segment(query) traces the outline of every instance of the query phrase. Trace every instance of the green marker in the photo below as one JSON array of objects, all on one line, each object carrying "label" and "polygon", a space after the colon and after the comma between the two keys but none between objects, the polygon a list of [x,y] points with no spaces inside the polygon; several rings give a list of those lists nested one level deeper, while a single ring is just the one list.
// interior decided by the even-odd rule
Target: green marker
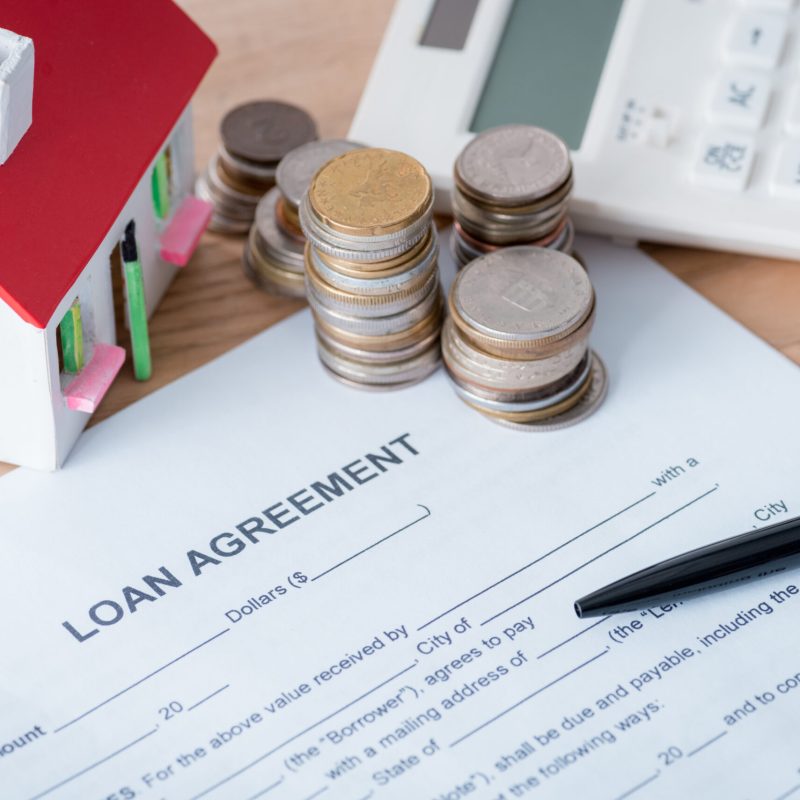
[{"label": "green marker", "polygon": [[169,186],[169,179],[166,152],[162,152],[156,161],[152,174],[151,181],[153,202],[156,215],[159,219],[165,219],[169,214],[170,209]]},{"label": "green marker", "polygon": [[84,366],[84,355],[82,321],[79,301],[77,299],[67,312],[59,325],[59,332],[62,346],[63,362],[65,373],[78,374]]},{"label": "green marker", "polygon": [[124,270],[128,312],[133,358],[134,375],[137,380],[146,380],[151,377],[152,369],[146,304],[142,269],[135,238],[135,224],[132,220],[126,227],[121,249]]}]

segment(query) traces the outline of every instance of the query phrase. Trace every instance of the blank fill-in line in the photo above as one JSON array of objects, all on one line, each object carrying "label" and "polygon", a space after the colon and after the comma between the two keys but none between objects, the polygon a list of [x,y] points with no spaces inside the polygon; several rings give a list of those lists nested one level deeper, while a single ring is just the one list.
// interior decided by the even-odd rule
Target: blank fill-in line
[{"label": "blank fill-in line", "polygon": [[29,800],[37,800],[43,797],[95,768],[112,759],[157,732],[158,726],[153,729],[101,759],[73,774],[34,796]]},{"label": "blank fill-in line", "polygon": [[511,711],[525,703],[563,680],[578,671],[610,652],[607,646],[603,651],[573,668],[552,681],[536,690],[468,732],[451,743],[449,747],[454,747],[473,735],[501,718]]},{"label": "blank fill-in line", "polygon": [[276,788],[283,783],[284,777],[282,776],[279,780],[263,789],[255,794],[249,797],[248,800],[256,800],[271,791]]},{"label": "blank fill-in line", "polygon": [[664,516],[632,535],[621,541],[571,570],[550,583],[542,587],[513,604],[505,608],[483,621],[481,625],[485,625],[502,615],[544,592],[591,564],[648,531],[718,490],[719,486],[715,485],[714,487]]},{"label": "blank fill-in line", "polygon": [[229,688],[229,684],[225,684],[225,685],[206,696],[192,705],[188,707],[187,711],[191,711],[222,692],[228,688]]},{"label": "blank fill-in line", "polygon": [[329,786],[326,786],[308,796],[303,800],[313,800],[321,795],[328,790]]},{"label": "blank fill-in line", "polygon": [[416,519],[348,557],[329,568],[312,578],[312,582],[317,580],[381,544],[425,519],[431,515],[429,508],[421,504],[417,504],[426,512]]},{"label": "blank fill-in line", "polygon": [[658,771],[640,783],[615,798],[615,800],[623,800],[641,789],[655,780],[660,776],[660,771]]},{"label": "blank fill-in line", "polygon": [[632,503],[581,532],[502,578],[465,599],[429,620],[417,628],[418,633],[438,620],[491,590],[513,577],[533,566],[584,536],[652,497],[657,493],[654,491]]},{"label": "blank fill-in line", "polygon": [[418,660],[411,664],[353,700],[342,706],[316,722],[290,737],[236,771],[214,784],[208,787],[198,794],[193,796],[190,800],[198,800],[251,768],[270,756],[288,744],[294,741],[353,705],[417,666]]},{"label": "blank fill-in line", "polygon": [[722,738],[727,735],[728,731],[724,731],[710,739],[687,753],[687,757],[691,757]]},{"label": "blank fill-in line", "polygon": [[54,733],[61,731],[101,708],[107,704],[181,660],[228,632],[230,629],[226,628],[158,668],[106,699],[64,724],[54,729]]},{"label": "blank fill-in line", "polygon": [[559,643],[537,656],[537,659],[540,659],[555,651],[564,645],[576,639],[585,633],[610,619],[611,614],[602,618],[596,622],[570,637]]},{"label": "blank fill-in line", "polygon": [[800,789],[800,784],[793,787],[776,798],[774,800],[785,800]]}]

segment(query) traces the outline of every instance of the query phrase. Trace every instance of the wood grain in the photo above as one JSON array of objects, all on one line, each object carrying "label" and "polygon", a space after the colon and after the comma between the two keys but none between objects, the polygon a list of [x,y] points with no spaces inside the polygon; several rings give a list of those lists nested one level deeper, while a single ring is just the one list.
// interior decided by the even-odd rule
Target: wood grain
[{"label": "wood grain", "polygon": [[[391,11],[393,0],[197,0],[177,1],[215,40],[221,53],[197,92],[194,104],[197,167],[200,171],[217,145],[217,127],[224,112],[239,102],[255,98],[282,98],[307,108],[317,120],[322,137],[345,136]],[[178,276],[150,324],[155,375],[146,383],[135,382],[127,364],[92,419],[92,425],[219,355],[302,307],[300,302],[271,297],[254,288],[241,274],[242,239],[207,234],[189,266]],[[757,334],[800,364],[800,269],[797,263],[648,244],[645,249],[667,268]],[[12,467],[0,464],[0,475]]]}]

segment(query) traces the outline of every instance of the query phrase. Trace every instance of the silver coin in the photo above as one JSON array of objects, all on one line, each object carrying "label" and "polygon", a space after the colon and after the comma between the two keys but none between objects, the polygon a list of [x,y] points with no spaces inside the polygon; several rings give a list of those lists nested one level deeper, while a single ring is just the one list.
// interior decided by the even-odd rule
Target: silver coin
[{"label": "silver coin", "polygon": [[266,165],[259,163],[248,161],[232,154],[221,143],[218,149],[219,158],[231,173],[240,175],[244,179],[248,179],[263,183],[274,183],[276,176],[276,165]]},{"label": "silver coin", "polygon": [[308,292],[308,298],[314,312],[324,323],[335,329],[366,336],[379,336],[393,334],[398,334],[409,329],[432,313],[441,301],[441,291],[437,283],[427,297],[413,307],[400,313],[377,317],[367,317],[335,311],[319,303],[311,291]]},{"label": "silver coin", "polygon": [[369,363],[395,363],[401,361],[406,361],[428,350],[438,339],[440,335],[439,329],[435,329],[416,342],[394,350],[383,350],[377,351],[364,349],[345,344],[333,338],[320,327],[316,327],[316,335],[329,350],[342,358]]},{"label": "silver coin", "polygon": [[316,272],[312,261],[307,266],[308,285],[307,290],[309,297],[313,297],[317,304],[332,310],[361,317],[384,317],[388,315],[401,313],[417,305],[438,286],[438,275],[436,269],[430,269],[424,281],[415,286],[377,295],[364,295],[334,291],[326,292],[324,283]]},{"label": "silver coin", "polygon": [[570,153],[565,143],[553,133],[531,125],[504,125],[479,134],[463,149],[456,162],[456,173],[473,194],[495,203],[523,205],[534,201],[554,191],[567,180],[571,169]]},{"label": "silver coin", "polygon": [[584,336],[578,337],[564,350],[546,358],[531,360],[506,359],[486,353],[467,342],[449,317],[444,324],[442,334],[442,349],[445,362],[459,379],[504,393],[532,391],[555,382],[575,369],[587,353],[590,324]]},{"label": "silver coin", "polygon": [[451,231],[451,251],[456,259],[462,267],[471,261],[481,257],[486,254],[479,250],[470,242],[463,237],[454,225]]},{"label": "silver coin", "polygon": [[590,387],[576,405],[564,412],[546,420],[523,423],[514,422],[486,415],[486,418],[504,427],[525,432],[546,432],[558,430],[572,426],[584,420],[593,414],[601,405],[607,395],[608,387],[608,375],[604,364],[597,354],[592,351],[592,371]]},{"label": "silver coin", "polygon": [[440,365],[440,353],[437,341],[426,351],[410,359],[386,364],[366,363],[343,358],[329,350],[322,342],[318,340],[318,354],[323,364],[338,375],[358,383],[365,383],[371,385],[379,385],[405,383],[425,377],[433,372]]},{"label": "silver coin", "polygon": [[436,235],[433,231],[430,242],[416,265],[410,269],[385,277],[379,277],[381,272],[376,272],[374,278],[367,272],[363,273],[365,277],[353,277],[342,273],[333,268],[321,258],[316,248],[310,248],[309,255],[317,272],[330,285],[345,291],[361,295],[373,295],[397,292],[423,278],[428,272],[436,269],[438,254],[438,241]]},{"label": "silver coin", "polygon": [[207,227],[208,231],[228,235],[241,235],[246,234],[249,227],[247,223],[243,223],[240,221],[231,220],[217,214],[213,214]]},{"label": "silver coin", "polygon": [[240,191],[227,183],[219,176],[218,169],[219,154],[214,154],[211,158],[205,174],[209,187],[215,190],[225,197],[231,199],[244,206],[256,206],[261,198],[262,194],[252,194]]},{"label": "silver coin", "polygon": [[496,232],[500,234],[510,234],[518,237],[526,237],[530,240],[546,233],[556,227],[568,210],[568,198],[536,214],[514,216],[498,214],[488,214],[477,206],[464,200],[463,196],[454,194],[453,201],[453,215],[465,228],[469,222],[471,227],[479,231]]},{"label": "silver coin", "polygon": [[255,213],[254,227],[258,235],[258,241],[263,250],[263,254],[268,258],[271,256],[291,270],[300,273],[304,271],[304,243],[299,241],[285,233],[278,224],[276,216],[276,206],[280,196],[280,192],[277,187],[272,189],[260,200]]},{"label": "silver coin", "polygon": [[255,207],[251,205],[245,206],[222,194],[209,183],[207,173],[202,173],[195,181],[195,194],[213,205],[215,211],[231,219],[245,222],[249,225],[252,221]]},{"label": "silver coin", "polygon": [[539,224],[530,226],[513,226],[485,225],[469,221],[464,218],[458,218],[459,223],[466,233],[479,241],[496,246],[526,245],[537,246],[535,243],[551,235],[562,224],[567,210],[563,208],[557,215]]},{"label": "silver coin", "polygon": [[551,249],[556,249],[562,252],[574,256],[584,269],[586,269],[585,265],[580,259],[573,255],[573,250],[575,239],[575,228],[571,218],[568,217],[564,231],[557,241],[547,246]]},{"label": "silver coin", "polygon": [[364,145],[344,139],[327,139],[307,143],[289,152],[277,165],[276,182],[285,199],[293,208],[298,208],[303,197],[309,187],[316,172],[330,160],[346,152],[364,147]]},{"label": "silver coin", "polygon": [[298,277],[294,274],[271,267],[262,261],[257,267],[251,255],[246,248],[242,256],[242,265],[246,276],[257,286],[268,293],[293,298],[305,298],[305,287],[302,276]]},{"label": "silver coin", "polygon": [[348,387],[370,392],[379,392],[396,391],[411,387],[423,381],[439,367],[438,363],[434,365],[430,373],[420,375],[419,377],[407,381],[388,384],[370,384],[351,380],[337,373],[320,360],[321,365],[326,373],[338,382]]},{"label": "silver coin", "polygon": [[448,376],[453,387],[457,394],[471,405],[479,410],[483,408],[489,411],[512,413],[542,410],[556,405],[574,395],[586,380],[592,367],[592,358],[587,358],[582,369],[572,379],[569,384],[543,397],[537,397],[533,399],[522,399],[510,401],[506,399],[487,398],[482,394],[474,391],[472,387],[456,379],[448,372]]},{"label": "silver coin", "polygon": [[571,199],[572,181],[571,179],[556,191],[534,204],[523,206],[506,206],[488,205],[474,198],[467,195],[457,187],[453,194],[453,200],[454,210],[462,210],[466,214],[471,213],[474,217],[503,224],[522,224],[527,223],[534,224],[538,221],[554,214],[554,209],[565,207]]},{"label": "silver coin", "polygon": [[518,343],[534,343],[564,333],[581,322],[590,311],[593,301],[593,289],[586,273],[576,261],[566,254],[544,248],[523,246],[500,249],[474,260],[460,271],[451,289],[451,297],[456,310],[465,323],[479,332],[496,339]]}]

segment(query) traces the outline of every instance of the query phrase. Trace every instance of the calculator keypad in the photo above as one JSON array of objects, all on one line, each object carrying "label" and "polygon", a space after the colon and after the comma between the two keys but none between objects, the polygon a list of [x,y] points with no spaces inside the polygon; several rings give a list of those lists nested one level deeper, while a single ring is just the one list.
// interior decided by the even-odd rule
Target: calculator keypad
[{"label": "calculator keypad", "polygon": [[[800,72],[795,64],[786,64],[783,60],[797,61],[787,45],[791,23],[792,51],[796,45],[797,0],[739,0],[738,8],[722,32],[722,67],[710,89],[705,113],[710,127],[700,131],[698,147],[689,176],[695,184],[731,191],[742,191],[748,187],[756,157],[759,163],[757,183],[776,197],[800,200]],[[798,79],[787,84],[784,74],[788,68]],[[773,131],[783,134],[776,143]],[[766,124],[769,129],[764,133],[760,132]]]},{"label": "calculator keypad", "polygon": [[784,45],[788,28],[788,19],[780,14],[754,10],[741,13],[735,20],[729,31],[724,47],[724,54],[727,62],[764,69],[772,69],[778,64]]},{"label": "calculator keypad", "polygon": [[755,152],[755,141],[749,137],[720,130],[708,132],[702,137],[692,175],[693,182],[713,187],[741,192],[746,186],[752,168]]},{"label": "calculator keypad", "polygon": [[800,198],[800,141],[791,141],[784,143],[780,151],[770,185],[771,192],[775,195],[795,199]]},{"label": "calculator keypad", "polygon": [[767,75],[742,71],[731,71],[723,74],[715,86],[709,111],[709,117],[713,123],[751,130],[756,130],[763,124],[769,102],[771,83]]},{"label": "calculator keypad", "polygon": [[785,126],[786,132],[793,136],[800,136],[800,85],[798,85],[791,98],[788,113],[785,122]]}]

